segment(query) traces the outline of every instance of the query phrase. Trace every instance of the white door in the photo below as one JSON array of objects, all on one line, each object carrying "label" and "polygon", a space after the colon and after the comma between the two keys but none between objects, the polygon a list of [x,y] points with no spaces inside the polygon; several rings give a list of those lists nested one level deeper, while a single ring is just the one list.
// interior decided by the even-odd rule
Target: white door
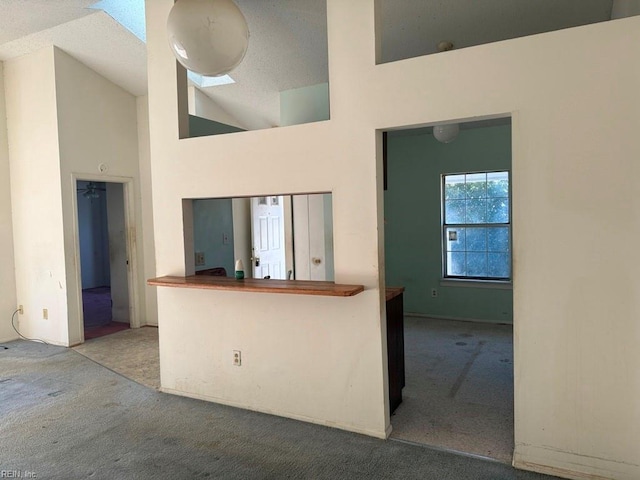
[{"label": "white door", "polygon": [[331,194],[311,194],[309,195],[295,195],[293,201],[294,233],[296,280],[312,280],[317,281],[334,280],[333,255],[332,199]]},{"label": "white door", "polygon": [[255,197],[251,198],[252,234],[252,266],[253,278],[286,279],[285,233],[284,216],[284,196],[267,196],[265,197]]},{"label": "white door", "polygon": [[130,323],[130,296],[128,278],[129,280],[129,258],[126,231],[124,189],[123,184],[107,182],[106,185],[109,250],[110,266],[110,282],[112,306],[112,319],[117,322]]}]

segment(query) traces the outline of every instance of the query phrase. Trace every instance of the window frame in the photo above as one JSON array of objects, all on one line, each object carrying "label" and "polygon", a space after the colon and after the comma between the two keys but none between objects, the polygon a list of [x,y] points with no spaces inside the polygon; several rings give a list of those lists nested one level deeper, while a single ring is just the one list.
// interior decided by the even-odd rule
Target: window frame
[{"label": "window frame", "polygon": [[[513,242],[512,215],[512,177],[510,169],[494,169],[492,170],[479,170],[442,173],[440,184],[441,190],[440,195],[441,217],[440,233],[441,241],[441,280],[442,282],[511,285],[513,280],[513,250],[512,246]],[[508,178],[508,203],[509,207],[508,216],[508,221],[505,223],[451,223],[447,224],[445,221],[445,187],[446,177],[459,175],[488,174],[493,173],[506,173]],[[447,228],[485,228],[504,227],[508,227],[509,237],[508,250],[509,266],[509,277],[487,277],[463,275],[447,275],[447,241],[446,234]]]}]

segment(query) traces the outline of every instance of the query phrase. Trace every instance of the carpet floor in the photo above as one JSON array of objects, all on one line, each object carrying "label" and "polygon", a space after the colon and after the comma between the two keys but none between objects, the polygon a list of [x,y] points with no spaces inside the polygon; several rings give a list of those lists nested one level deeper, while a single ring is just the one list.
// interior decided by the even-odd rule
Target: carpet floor
[{"label": "carpet floor", "polygon": [[30,473],[40,479],[180,479],[184,478],[257,479],[307,478],[322,479],[381,479],[385,478],[455,480],[466,479],[489,480],[543,480],[551,477],[516,470],[502,463],[478,459],[394,441],[385,441],[334,429],[177,396],[168,395],[143,386],[91,361],[74,350],[23,341],[5,343],[8,349],[0,349],[0,463],[2,470],[20,472],[24,478]]},{"label": "carpet floor", "polygon": [[85,341],[104,336],[110,335],[130,328],[130,325],[128,323],[116,322],[110,321],[109,323],[88,328],[89,327],[85,327],[84,331],[84,335]]},{"label": "carpet floor", "polygon": [[112,321],[112,301],[109,286],[86,289],[82,290],[84,325],[85,329],[105,325]]},{"label": "carpet floor", "polygon": [[438,447],[485,456],[511,464],[514,446],[513,393],[513,334],[511,325],[499,325],[410,317],[405,317],[405,355],[406,385],[403,391],[403,401],[391,419],[393,429],[391,437]]},{"label": "carpet floor", "polygon": [[[489,457],[510,464],[514,448],[513,431],[513,411],[512,330],[511,326],[405,317],[405,356],[407,384],[403,390],[403,402],[392,417],[392,438]],[[141,384],[156,389],[160,388],[158,329],[151,326],[138,329],[132,329],[86,342],[73,349],[96,362]]]}]

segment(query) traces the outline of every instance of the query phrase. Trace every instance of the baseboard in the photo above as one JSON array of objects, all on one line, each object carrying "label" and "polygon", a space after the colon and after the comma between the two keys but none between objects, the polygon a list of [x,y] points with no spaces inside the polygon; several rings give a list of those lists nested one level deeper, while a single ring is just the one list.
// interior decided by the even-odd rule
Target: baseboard
[{"label": "baseboard", "polygon": [[505,324],[512,325],[513,322],[511,320],[507,321],[495,320],[481,319],[477,319],[465,317],[445,316],[439,315],[435,315],[420,313],[409,312],[405,312],[403,316],[422,318],[429,318],[441,320],[461,321],[465,322],[478,323]]},{"label": "baseboard", "polygon": [[493,463],[511,466],[511,462],[507,462],[503,461],[493,458],[482,455],[476,454],[453,449],[420,443],[414,441],[397,438],[391,438],[388,440],[403,443],[430,450],[452,454],[466,457]]},{"label": "baseboard", "polygon": [[276,412],[269,409],[262,409],[252,406],[215,397],[199,394],[195,394],[172,389],[170,388],[161,387],[159,390],[164,393],[187,397],[211,402],[257,412],[291,419],[338,429],[382,439],[388,438],[387,430],[390,426],[383,431],[379,431],[360,428],[354,425],[340,424],[330,421],[325,421],[302,415],[287,413],[289,412]]},{"label": "baseboard", "polygon": [[8,337],[0,338],[0,343],[6,343],[21,339],[17,336],[14,337]]},{"label": "baseboard", "polygon": [[392,432],[393,428],[391,424],[390,424],[386,427],[385,434],[385,438],[388,440]]},{"label": "baseboard", "polygon": [[556,476],[573,480],[636,480],[640,478],[640,465],[629,462],[625,462],[561,451],[550,447],[541,447],[521,444],[516,446],[513,464],[515,468]]},{"label": "baseboard", "polygon": [[54,341],[42,339],[25,339],[15,336],[17,337],[10,338],[12,337],[7,337],[3,340],[4,339],[0,339],[0,343],[6,343],[21,340],[25,341],[29,341],[37,343],[43,343],[39,340],[41,340],[47,343],[46,344],[54,346],[58,346],[67,348],[69,345],[65,343]]}]

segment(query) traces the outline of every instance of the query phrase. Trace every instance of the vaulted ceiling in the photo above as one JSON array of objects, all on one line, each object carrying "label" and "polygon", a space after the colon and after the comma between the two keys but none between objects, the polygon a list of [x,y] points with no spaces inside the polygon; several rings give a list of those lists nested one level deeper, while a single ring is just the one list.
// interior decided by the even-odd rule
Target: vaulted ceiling
[{"label": "vaulted ceiling", "polygon": [[[247,18],[250,30],[250,46],[244,61],[231,75],[236,84],[202,88],[205,93],[249,128],[264,128],[279,125],[279,91],[328,82],[326,0],[235,0]],[[382,62],[393,61],[436,52],[437,43],[446,39],[460,48],[570,27],[610,20],[613,0],[484,0],[480,2],[465,0],[378,0],[382,22]],[[0,60],[12,59],[52,44],[57,46],[97,72],[136,96],[146,94],[146,46],[142,41],[103,11],[89,8],[97,0],[1,0],[0,5]]]}]

